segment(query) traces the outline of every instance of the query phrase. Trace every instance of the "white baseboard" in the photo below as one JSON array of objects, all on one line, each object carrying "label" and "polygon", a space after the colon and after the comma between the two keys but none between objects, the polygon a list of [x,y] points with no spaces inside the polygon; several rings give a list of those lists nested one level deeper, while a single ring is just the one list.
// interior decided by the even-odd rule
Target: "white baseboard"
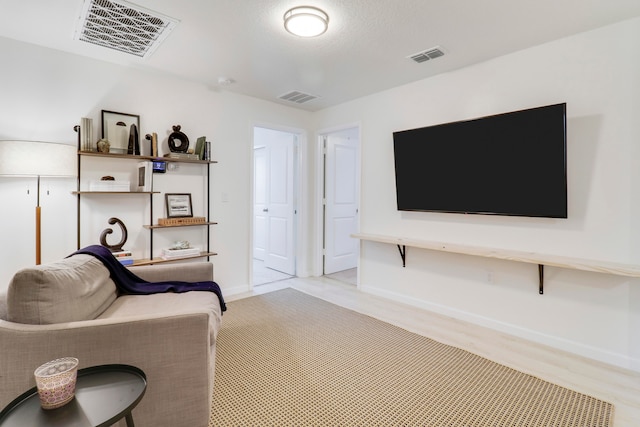
[{"label": "white baseboard", "polygon": [[233,296],[245,293],[250,292],[250,288],[248,284],[243,286],[238,286],[226,288],[226,286],[223,290],[223,295],[226,296]]},{"label": "white baseboard", "polygon": [[494,330],[516,337],[590,359],[640,373],[640,360],[594,347],[524,328],[460,310],[393,292],[362,285],[358,288],[363,292],[398,302],[460,320],[476,325]]}]

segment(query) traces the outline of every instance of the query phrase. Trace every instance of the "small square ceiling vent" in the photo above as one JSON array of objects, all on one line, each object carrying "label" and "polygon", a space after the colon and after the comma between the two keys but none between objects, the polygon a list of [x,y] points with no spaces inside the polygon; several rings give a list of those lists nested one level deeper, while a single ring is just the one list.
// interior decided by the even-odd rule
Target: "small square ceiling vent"
[{"label": "small square ceiling vent", "polygon": [[418,63],[426,62],[426,61],[440,57],[444,55],[444,51],[438,46],[429,49],[406,57]]},{"label": "small square ceiling vent", "polygon": [[278,97],[280,99],[298,104],[302,104],[313,100],[319,98],[316,96],[308,94],[298,91],[291,91]]},{"label": "small square ceiling vent", "polygon": [[75,31],[74,39],[98,45],[143,58],[148,57],[170,33],[179,21],[174,19],[121,0],[85,0],[84,6]]}]

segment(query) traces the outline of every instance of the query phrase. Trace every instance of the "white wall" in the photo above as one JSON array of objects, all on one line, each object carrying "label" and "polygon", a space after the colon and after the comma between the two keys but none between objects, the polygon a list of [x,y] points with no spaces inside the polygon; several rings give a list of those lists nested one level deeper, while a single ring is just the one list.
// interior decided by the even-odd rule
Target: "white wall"
[{"label": "white wall", "polygon": [[[387,91],[319,112],[314,117],[318,129],[358,120],[362,125],[361,145],[362,151],[361,231],[439,241],[639,264],[640,217],[638,152],[640,129],[640,53],[636,47],[640,34],[639,18],[557,41]],[[360,260],[360,286],[363,290],[454,316],[617,365],[640,370],[640,340],[636,337],[640,326],[640,280],[547,267],[545,271],[545,295],[537,294],[537,266],[408,248],[407,267],[403,268],[395,245],[364,242]],[[395,131],[556,103],[567,102],[569,219],[548,219],[396,211],[392,140]]]},{"label": "white wall", "polygon": [[[302,241],[309,242],[300,263],[308,267],[315,244],[311,233],[315,142],[313,130],[335,128],[356,122],[361,125],[362,178],[360,218],[361,231],[521,250],[640,264],[640,168],[636,167],[640,146],[637,141],[640,130],[640,53],[636,47],[640,34],[640,20],[634,19],[407,85],[312,114],[266,102],[209,89],[193,83],[53,51],[0,38],[3,64],[17,64],[0,68],[0,139],[37,139],[75,144],[74,125],[87,116],[99,125],[101,109],[141,114],[141,135],[156,131],[164,141],[172,125],[181,124],[188,135],[206,135],[213,143],[213,155],[220,162],[212,168],[212,216],[220,225],[212,227],[212,248],[220,254],[213,258],[216,279],[226,293],[246,290],[249,282],[251,189],[250,176],[253,125],[307,129],[309,133],[302,167],[304,228]],[[361,289],[492,327],[593,358],[640,371],[640,282],[635,279],[547,267],[545,295],[538,295],[536,266],[408,248],[407,267],[403,269],[395,245],[364,243],[360,259]],[[392,142],[393,131],[559,102],[568,103],[569,219],[561,220],[398,212],[395,208]],[[4,178],[0,180],[0,193],[15,198],[20,214],[0,210],[0,292],[17,269],[32,264],[32,228],[32,210],[22,181],[17,189]],[[43,262],[60,258],[75,250],[75,201],[56,203],[57,236],[73,235],[73,240],[57,237],[44,241]],[[228,202],[222,202],[222,193],[229,194]]]},{"label": "white wall", "polygon": [[[93,117],[95,138],[99,138],[101,127],[101,109],[140,115],[140,135],[157,132],[164,152],[168,151],[167,139],[173,125],[180,124],[193,144],[198,136],[205,135],[212,143],[213,158],[220,163],[211,166],[211,217],[220,224],[211,227],[211,249],[220,255],[213,257],[215,279],[226,293],[245,291],[249,287],[251,163],[254,124],[269,124],[309,130],[310,113],[276,104],[211,89],[170,76],[150,73],[0,38],[0,49],[3,65],[0,69],[0,139],[30,139],[76,144],[77,134],[72,130],[82,117]],[[0,216],[0,234],[4,243],[0,246],[0,293],[6,288],[16,270],[34,264],[34,206],[25,191],[29,181],[0,178],[0,190],[3,196],[21,198]],[[65,189],[55,193],[64,203],[52,203],[57,208],[47,211],[43,206],[43,221],[56,217],[54,238],[47,238],[49,224],[43,224],[43,263],[62,258],[76,249],[76,202],[70,191],[76,188],[72,179]],[[137,227],[127,225],[133,241],[137,239],[136,233],[145,233]],[[312,211],[303,199],[301,215],[311,215]],[[304,252],[298,262],[304,269],[309,262]],[[313,166],[313,160],[301,166],[306,169]],[[108,243],[116,243],[120,238],[108,238]],[[222,202],[222,193],[228,194],[228,201]],[[98,243],[99,233],[95,234],[94,243]]]}]

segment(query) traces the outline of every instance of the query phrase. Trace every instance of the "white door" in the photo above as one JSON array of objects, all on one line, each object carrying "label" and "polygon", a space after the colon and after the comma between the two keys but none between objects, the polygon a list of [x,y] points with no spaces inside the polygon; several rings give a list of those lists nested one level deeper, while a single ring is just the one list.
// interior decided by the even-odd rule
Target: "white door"
[{"label": "white door", "polygon": [[267,180],[267,148],[263,145],[254,147],[254,241],[253,255],[255,259],[264,261],[266,255],[267,245],[267,190],[266,186]]},{"label": "white door", "polygon": [[266,267],[291,275],[295,275],[295,252],[294,219],[295,211],[294,188],[294,150],[296,135],[291,133],[262,128],[255,128],[254,133],[255,174],[254,191],[254,258],[263,259]]},{"label": "white door", "polygon": [[359,241],[349,236],[358,231],[358,158],[359,140],[358,129],[349,129],[351,130],[328,134],[325,139],[326,148],[325,165],[325,214],[324,237],[325,241],[324,274],[329,274],[357,267]]}]

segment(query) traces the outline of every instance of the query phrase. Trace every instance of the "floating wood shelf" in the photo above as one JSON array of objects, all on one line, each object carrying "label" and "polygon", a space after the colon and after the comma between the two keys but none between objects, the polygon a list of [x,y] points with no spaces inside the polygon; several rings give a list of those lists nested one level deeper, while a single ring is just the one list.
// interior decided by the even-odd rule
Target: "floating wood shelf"
[{"label": "floating wood shelf", "polygon": [[217,255],[217,253],[211,252],[202,252],[198,255],[186,256],[177,258],[167,259],[160,258],[148,259],[144,259],[134,260],[132,266],[136,266],[158,264],[179,261],[190,259],[194,259],[199,258],[213,256]]},{"label": "floating wood shelf", "polygon": [[153,194],[157,194],[161,193],[157,191],[149,192],[144,192],[122,191],[74,191],[71,193],[76,195],[81,194],[85,195],[90,194],[111,194],[115,195],[132,194],[147,194],[145,195]]},{"label": "floating wood shelf", "polygon": [[183,224],[169,225],[144,225],[143,227],[147,229],[152,229],[169,228],[184,227],[197,226],[210,225],[214,225],[219,224],[216,222],[204,222],[200,223]]},{"label": "floating wood shelf", "polygon": [[211,160],[200,160],[184,159],[180,159],[165,157],[160,157],[148,156],[125,154],[106,153],[86,151],[78,151],[78,154],[82,156],[103,157],[125,159],[135,160],[162,161],[168,162],[191,163],[198,163],[202,164],[211,163],[217,163],[217,161]]},{"label": "floating wood shelf", "polygon": [[350,236],[362,240],[393,244],[397,245],[402,259],[403,268],[406,264],[406,246],[410,247],[491,258],[527,263],[537,264],[539,273],[539,293],[543,295],[544,285],[544,266],[549,266],[629,277],[640,277],[640,266],[636,265],[616,263],[588,259],[576,258],[553,255],[547,255],[530,252],[490,248],[433,241],[364,233],[357,233]]}]

